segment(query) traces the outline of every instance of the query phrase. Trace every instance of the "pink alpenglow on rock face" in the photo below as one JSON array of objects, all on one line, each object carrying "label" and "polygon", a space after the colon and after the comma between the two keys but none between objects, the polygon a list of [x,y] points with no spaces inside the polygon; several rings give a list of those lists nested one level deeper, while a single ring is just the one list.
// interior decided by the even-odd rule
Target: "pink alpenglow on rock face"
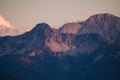
[{"label": "pink alpenglow on rock face", "polygon": [[46,44],[47,48],[48,48],[53,52],[64,52],[70,49],[69,48],[69,47],[63,43],[51,42],[50,43],[46,42]]},{"label": "pink alpenglow on rock face", "polygon": [[63,33],[66,33],[71,34],[69,33],[74,34],[76,35],[81,27],[81,24],[77,23],[66,23],[68,24],[64,24],[59,30]]}]

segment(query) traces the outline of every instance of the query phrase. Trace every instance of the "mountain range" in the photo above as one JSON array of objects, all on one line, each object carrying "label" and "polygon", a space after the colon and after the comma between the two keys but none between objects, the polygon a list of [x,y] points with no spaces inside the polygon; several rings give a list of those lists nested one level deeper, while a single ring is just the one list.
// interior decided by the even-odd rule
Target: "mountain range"
[{"label": "mountain range", "polygon": [[3,80],[41,80],[93,80],[120,80],[120,27],[120,18],[116,16],[106,13],[104,14],[97,14],[92,16],[85,21],[83,22],[79,22],[67,23],[62,26],[58,29],[51,28],[47,23],[40,23],[35,26],[32,30],[25,33],[21,35],[15,36],[8,36],[0,37],[0,79]]}]

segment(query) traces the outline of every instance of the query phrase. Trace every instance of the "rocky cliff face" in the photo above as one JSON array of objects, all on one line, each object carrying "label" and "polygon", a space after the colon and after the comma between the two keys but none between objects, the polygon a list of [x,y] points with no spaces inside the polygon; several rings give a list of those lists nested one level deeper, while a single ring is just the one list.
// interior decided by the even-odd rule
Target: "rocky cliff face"
[{"label": "rocky cliff face", "polygon": [[120,18],[112,15],[110,14],[100,14],[92,16],[89,18],[89,19],[84,22],[83,21],[82,27],[79,31],[78,33],[80,34],[91,33],[95,33],[100,35],[104,38],[108,40],[113,43],[116,41],[119,36],[120,32],[120,26],[119,28],[120,24]]},{"label": "rocky cliff face", "polygon": [[81,27],[82,26],[78,23],[69,23],[65,24],[58,30],[63,33],[72,34],[76,35],[78,32],[78,31]]}]

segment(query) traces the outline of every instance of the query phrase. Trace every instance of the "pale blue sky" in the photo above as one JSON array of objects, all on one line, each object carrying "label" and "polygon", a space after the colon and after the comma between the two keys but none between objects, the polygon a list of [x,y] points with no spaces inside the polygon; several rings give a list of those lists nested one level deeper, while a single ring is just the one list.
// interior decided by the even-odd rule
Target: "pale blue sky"
[{"label": "pale blue sky", "polygon": [[103,13],[109,13],[118,16],[120,16],[120,0],[0,0],[0,14],[4,17],[14,25],[20,27],[32,27],[36,24],[38,23],[45,22],[51,25],[52,26],[60,26],[67,22],[79,21],[86,20],[90,16],[94,14]]}]

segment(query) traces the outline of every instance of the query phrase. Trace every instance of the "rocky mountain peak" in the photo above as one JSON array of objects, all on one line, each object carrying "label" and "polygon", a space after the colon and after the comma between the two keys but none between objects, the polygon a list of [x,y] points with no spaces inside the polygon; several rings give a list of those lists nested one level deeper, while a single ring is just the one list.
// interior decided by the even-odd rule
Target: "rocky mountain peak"
[{"label": "rocky mountain peak", "polygon": [[47,37],[52,35],[53,30],[52,29],[48,24],[44,23],[40,23],[36,25],[30,32],[30,34],[33,34],[33,36],[39,36],[39,37],[43,36],[47,36]]},{"label": "rocky mountain peak", "polygon": [[78,23],[68,23],[64,24],[60,29],[59,27],[59,31],[61,31],[63,33],[67,33],[68,34],[72,33],[73,34],[77,34],[79,29],[81,28],[81,25]]},{"label": "rocky mountain peak", "polygon": [[47,29],[51,29],[49,25],[45,23],[38,23],[33,29],[32,31],[43,31]]},{"label": "rocky mountain peak", "polygon": [[92,24],[98,24],[109,23],[107,24],[114,23],[116,21],[117,17],[111,14],[105,13],[103,14],[97,14],[90,17],[87,21]]},{"label": "rocky mountain peak", "polygon": [[120,23],[120,18],[110,14],[104,13],[106,14],[99,14],[91,16],[91,17],[82,24],[82,27],[79,31],[80,34],[91,33],[96,33],[100,35],[111,42],[114,42],[117,38],[120,33],[120,25],[119,27]]}]

